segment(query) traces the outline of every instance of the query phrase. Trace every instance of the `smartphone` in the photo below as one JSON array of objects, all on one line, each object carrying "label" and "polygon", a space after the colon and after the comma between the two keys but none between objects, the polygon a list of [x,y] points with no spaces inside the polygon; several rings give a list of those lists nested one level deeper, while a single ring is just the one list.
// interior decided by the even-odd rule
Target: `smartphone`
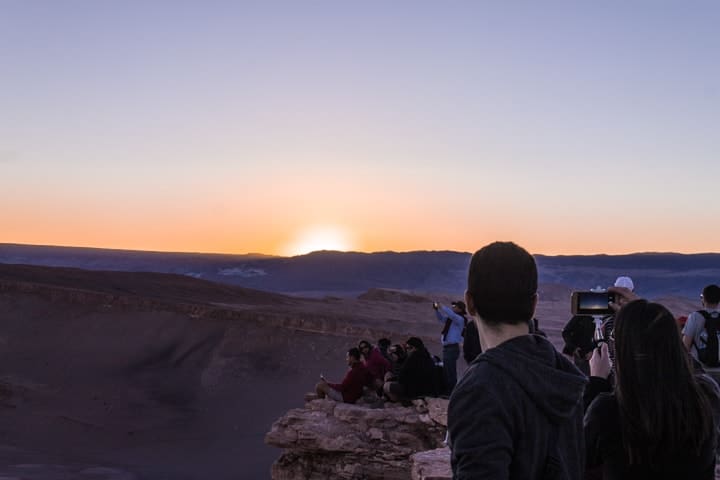
[{"label": "smartphone", "polygon": [[610,303],[615,301],[615,297],[614,293],[604,291],[600,292],[590,291],[574,291],[571,297],[571,311],[573,315],[607,315],[615,312],[610,308]]}]

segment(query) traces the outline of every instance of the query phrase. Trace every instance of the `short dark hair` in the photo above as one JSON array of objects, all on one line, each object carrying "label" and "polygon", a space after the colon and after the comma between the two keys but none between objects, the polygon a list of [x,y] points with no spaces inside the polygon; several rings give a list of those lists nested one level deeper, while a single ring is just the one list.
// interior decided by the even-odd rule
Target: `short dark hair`
[{"label": "short dark hair", "polygon": [[406,358],[407,354],[404,347],[403,346],[399,344],[394,344],[396,345],[391,346],[389,350],[397,356],[399,360],[403,360]]},{"label": "short dark hair", "polygon": [[354,358],[359,361],[361,357],[361,354],[359,349],[355,347],[348,349],[348,355]]},{"label": "short dark hair", "polygon": [[720,287],[714,284],[710,284],[704,288],[702,293],[704,300],[708,303],[712,305],[720,303]]},{"label": "short dark hair", "polygon": [[509,324],[518,324],[527,322],[533,317],[535,297],[537,290],[537,267],[533,256],[524,249],[512,242],[494,242],[475,252],[471,259],[468,275],[467,290],[477,312],[484,322],[490,325]]},{"label": "short dark hair", "polygon": [[387,338],[382,338],[378,340],[378,346],[381,348],[389,348],[391,344],[391,340]]},{"label": "short dark hair", "polygon": [[420,338],[416,337],[411,337],[406,341],[406,345],[412,346],[416,349],[421,350],[425,349],[425,348],[424,344]]}]

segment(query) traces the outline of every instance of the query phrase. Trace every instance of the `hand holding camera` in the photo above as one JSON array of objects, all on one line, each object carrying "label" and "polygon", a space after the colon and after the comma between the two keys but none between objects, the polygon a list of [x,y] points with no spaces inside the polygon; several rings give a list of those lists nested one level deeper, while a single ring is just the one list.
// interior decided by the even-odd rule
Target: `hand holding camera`
[{"label": "hand holding camera", "polygon": [[623,305],[630,302],[641,298],[631,290],[627,288],[623,287],[613,287],[608,287],[608,292],[614,294],[614,298],[610,305],[610,306],[614,311],[618,311]]},{"label": "hand holding camera", "polygon": [[604,341],[598,345],[600,346],[594,350],[589,362],[590,371],[590,375],[606,379],[609,377],[612,367],[607,343]]},{"label": "hand holding camera", "polygon": [[438,310],[439,308],[439,303],[434,301],[432,305],[433,309]]}]

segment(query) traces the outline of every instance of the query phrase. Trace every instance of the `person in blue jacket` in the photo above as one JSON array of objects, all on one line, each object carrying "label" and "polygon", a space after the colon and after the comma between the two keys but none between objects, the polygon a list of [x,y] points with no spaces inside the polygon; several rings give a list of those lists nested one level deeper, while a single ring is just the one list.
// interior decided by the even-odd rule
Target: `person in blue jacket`
[{"label": "person in blue jacket", "polygon": [[446,382],[446,393],[450,395],[457,382],[457,361],[460,355],[460,343],[462,342],[463,334],[467,321],[465,317],[466,309],[464,302],[461,301],[451,302],[451,307],[446,306],[436,302],[433,303],[437,319],[443,325],[443,329],[441,333],[443,369]]}]

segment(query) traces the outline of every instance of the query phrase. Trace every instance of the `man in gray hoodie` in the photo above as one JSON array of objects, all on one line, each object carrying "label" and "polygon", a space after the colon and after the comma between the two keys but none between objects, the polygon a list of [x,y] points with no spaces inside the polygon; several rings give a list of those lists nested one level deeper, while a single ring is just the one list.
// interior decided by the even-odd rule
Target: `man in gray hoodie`
[{"label": "man in gray hoodie", "polygon": [[537,301],[537,268],[533,257],[521,247],[509,242],[494,242],[473,254],[469,270],[465,301],[469,313],[477,324],[483,353],[475,359],[453,392],[448,409],[448,425],[452,470],[455,479],[475,479],[480,478],[530,480],[541,479],[582,479],[584,471],[584,450],[582,394],[587,381],[584,375],[543,337],[528,334],[528,323],[533,317]]}]

